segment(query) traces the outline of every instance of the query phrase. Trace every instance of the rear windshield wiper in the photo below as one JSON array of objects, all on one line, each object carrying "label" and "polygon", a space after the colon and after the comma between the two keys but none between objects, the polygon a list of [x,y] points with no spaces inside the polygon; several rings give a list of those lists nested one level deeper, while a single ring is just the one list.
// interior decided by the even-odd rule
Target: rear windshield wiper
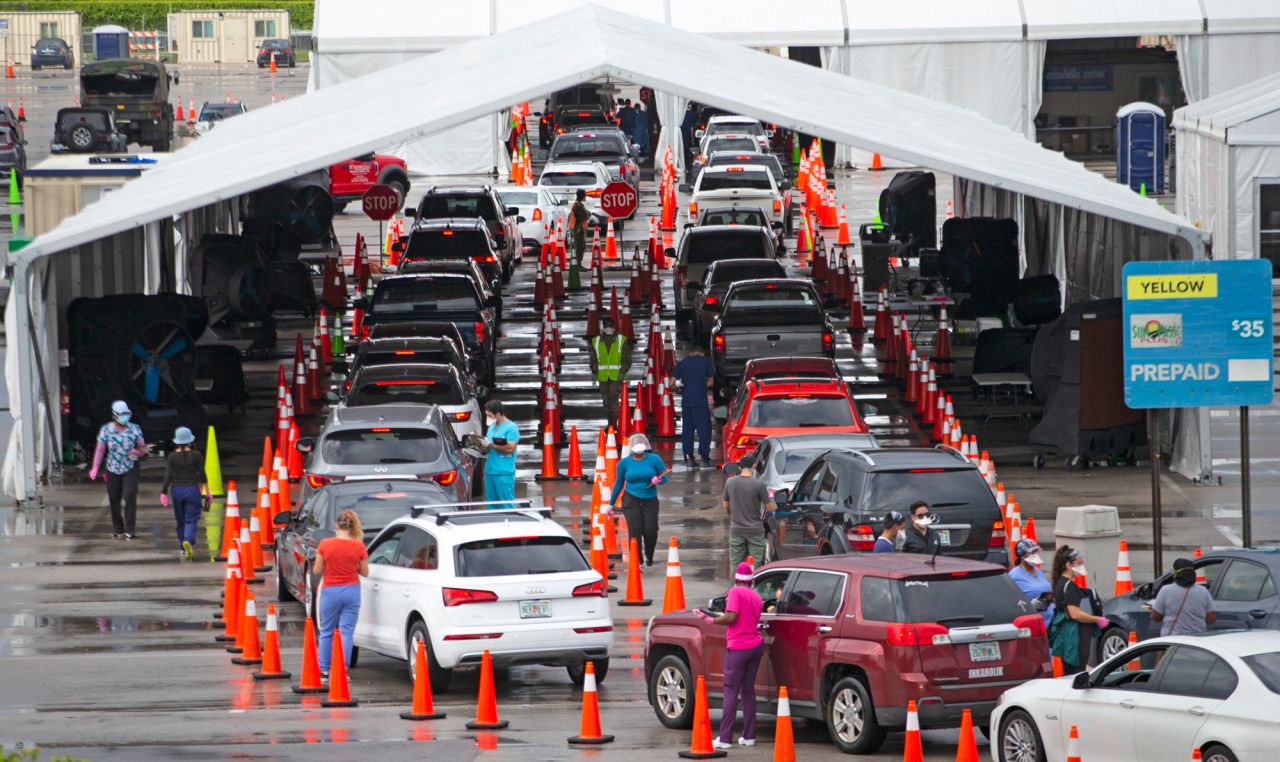
[{"label": "rear windshield wiper", "polygon": [[956,623],[980,623],[984,621],[985,617],[983,615],[972,614],[968,615],[959,615],[939,618],[935,621],[939,624]]},{"label": "rear windshield wiper", "polygon": [[391,457],[389,458],[382,458],[379,462],[383,464],[401,464],[418,462],[412,459]]},{"label": "rear windshield wiper", "polygon": [[526,572],[529,574],[538,574],[553,573],[557,573],[561,570],[553,569],[530,569]]}]

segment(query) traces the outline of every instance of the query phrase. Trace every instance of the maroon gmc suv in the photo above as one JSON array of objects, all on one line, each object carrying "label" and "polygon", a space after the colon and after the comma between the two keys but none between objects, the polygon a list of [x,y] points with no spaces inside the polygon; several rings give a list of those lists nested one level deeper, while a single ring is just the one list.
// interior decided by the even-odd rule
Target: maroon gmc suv
[{"label": "maroon gmc suv", "polygon": [[[760,623],[766,652],[756,680],[758,706],[766,714],[776,710],[778,686],[787,686],[793,715],[826,722],[832,742],[844,753],[871,753],[880,747],[888,731],[905,728],[907,701],[917,701],[921,728],[957,727],[964,709],[971,709],[975,725],[983,728],[1003,691],[1052,672],[1044,621],[999,565],[950,557],[894,553],[818,557],[775,562],[757,569],[753,585],[766,604]],[[691,727],[695,675],[705,675],[710,703],[721,706],[724,675],[725,627],[706,623],[695,611],[685,610],[653,617],[647,636],[645,667],[649,701],[660,721],[669,728]],[[722,599],[714,600],[713,610],[723,605]]]}]

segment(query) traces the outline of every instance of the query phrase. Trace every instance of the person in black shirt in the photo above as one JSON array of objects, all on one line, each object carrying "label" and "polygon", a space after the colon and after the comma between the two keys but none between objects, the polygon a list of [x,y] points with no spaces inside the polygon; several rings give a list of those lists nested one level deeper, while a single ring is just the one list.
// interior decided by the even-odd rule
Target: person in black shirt
[{"label": "person in black shirt", "polygon": [[932,555],[940,551],[941,547],[941,535],[931,527],[936,522],[936,518],[931,513],[928,503],[921,501],[917,501],[909,507],[911,523],[905,532],[906,538],[902,547],[902,552]]},{"label": "person in black shirt", "polygon": [[1085,670],[1089,663],[1093,644],[1098,633],[1109,626],[1109,619],[1096,613],[1102,611],[1101,599],[1094,590],[1079,585],[1076,579],[1085,579],[1087,573],[1082,552],[1065,545],[1056,551],[1053,563],[1053,589],[1055,612],[1049,626],[1049,636],[1052,653],[1063,661],[1063,674],[1073,674]]},{"label": "person in black shirt", "polygon": [[180,547],[179,555],[188,560],[193,559],[199,519],[202,509],[207,511],[210,503],[210,494],[204,466],[204,454],[194,448],[194,435],[186,426],[176,428],[173,440],[176,449],[168,457],[161,489],[160,502],[167,507],[172,502],[175,519],[177,536]]}]

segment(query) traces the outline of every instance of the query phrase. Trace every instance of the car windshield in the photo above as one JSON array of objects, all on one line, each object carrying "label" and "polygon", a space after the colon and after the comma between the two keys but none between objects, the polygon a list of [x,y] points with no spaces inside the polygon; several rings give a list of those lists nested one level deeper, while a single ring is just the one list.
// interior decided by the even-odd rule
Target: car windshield
[{"label": "car windshield", "polygon": [[707,140],[706,150],[709,156],[710,152],[718,151],[751,152],[759,150],[759,145],[755,139],[750,137],[717,137]]},{"label": "car windshield", "polygon": [[207,121],[218,120],[244,113],[244,109],[242,105],[238,103],[210,103],[202,106],[198,119],[198,121]]},{"label": "car windshield", "polygon": [[757,208],[744,208],[728,210],[717,210],[704,213],[699,220],[699,225],[742,225],[762,227],[768,227],[769,223],[762,211]]},{"label": "car windshield", "polygon": [[978,575],[958,572],[956,576],[895,580],[899,600],[901,621],[907,623],[935,622],[957,627],[1008,623],[1021,616],[1035,612],[1034,608],[1011,579],[1003,573]]},{"label": "car windshield", "polygon": [[1265,686],[1273,693],[1280,694],[1280,652],[1272,652],[1242,657],[1242,659]]},{"label": "car windshield", "polygon": [[418,214],[419,219],[462,218],[480,218],[490,222],[497,222],[496,212],[488,197],[483,195],[452,195],[428,194],[422,201]]},{"label": "car windshield", "polygon": [[359,362],[361,366],[389,365],[409,362],[420,363],[453,364],[458,359],[454,353],[447,349],[396,349],[372,350],[360,355]]},{"label": "car windshield", "polygon": [[726,286],[737,281],[761,278],[785,277],[785,271],[779,263],[766,260],[748,265],[718,266],[712,269],[709,281],[712,285]]},{"label": "car windshield", "polygon": [[751,153],[729,153],[716,151],[709,160],[708,167],[714,167],[732,165],[755,165],[765,167],[773,176],[776,182],[784,177],[781,165],[777,157],[771,154]]},{"label": "car windshield", "polygon": [[354,384],[346,403],[350,407],[391,403],[412,403],[446,405],[459,405],[464,403],[463,395],[460,387],[447,378],[422,378],[385,379]]},{"label": "car windshield", "polygon": [[289,49],[290,45],[288,40],[280,39],[269,39],[262,42],[262,49],[275,50]]},{"label": "car windshield", "polygon": [[429,258],[460,258],[483,257],[490,253],[485,231],[476,229],[444,229],[436,230],[415,231],[410,234],[404,254],[405,261]]},{"label": "car windshield", "polygon": [[773,186],[768,172],[764,170],[731,168],[723,172],[705,172],[700,176],[697,192],[736,189],[763,190],[772,190]]},{"label": "car windshield", "polygon": [[824,320],[821,306],[815,294],[807,289],[785,288],[770,288],[766,287],[737,289],[727,298],[723,318],[725,325],[781,325],[822,324]]},{"label": "car windshield", "polygon": [[735,121],[731,120],[718,120],[708,125],[707,135],[736,134],[747,134],[755,136],[765,136],[764,130],[758,121],[752,120]]},{"label": "car windshield", "polygon": [[584,571],[590,568],[572,538],[551,536],[547,537],[517,537],[493,539],[461,544],[456,551],[458,575],[462,577],[516,576],[526,575]]},{"label": "car windshield", "polygon": [[917,500],[923,500],[935,509],[970,505],[977,506],[995,506],[991,491],[977,469],[948,469],[924,467],[905,471],[879,471],[870,479],[871,485],[868,504],[872,506],[907,506]]},{"label": "car windshield", "polygon": [[532,207],[538,205],[538,195],[536,192],[514,191],[509,191],[500,193],[500,198],[503,204],[509,207],[513,206],[518,207]]},{"label": "car windshield", "polygon": [[372,303],[372,313],[387,313],[423,311],[430,312],[453,312],[478,310],[481,306],[471,279],[456,277],[446,278],[407,278],[382,281],[378,286]]},{"label": "car windshield", "polygon": [[597,124],[604,125],[609,125],[612,123],[600,112],[592,112],[570,111],[561,116],[560,125],[566,129],[581,125]]},{"label": "car windshield", "polygon": [[321,448],[321,455],[324,462],[334,465],[344,466],[425,463],[437,460],[443,451],[440,440],[435,431],[418,428],[373,427],[375,428],[336,431],[325,436]]},{"label": "car windshield", "polygon": [[540,180],[540,185],[554,187],[591,186],[597,184],[597,175],[593,172],[544,172]]},{"label": "car windshield", "polygon": [[439,489],[424,483],[420,485],[404,482],[389,483],[385,482],[357,482],[358,487],[346,486],[346,490],[333,496],[332,521],[344,511],[350,509],[356,512],[366,530],[384,526],[396,518],[407,514],[412,506],[442,502]]},{"label": "car windshield", "polygon": [[689,264],[705,264],[724,259],[751,258],[765,258],[768,254],[765,234],[758,231],[749,231],[731,232],[725,231],[703,235],[689,236],[684,260]]},{"label": "car windshield", "polygon": [[774,428],[788,428],[842,426],[854,426],[853,412],[848,401],[844,396],[822,396],[806,394],[794,394],[783,397],[768,397],[756,398],[751,404],[746,424],[751,427]]},{"label": "car windshield", "polygon": [[787,449],[777,451],[774,456],[773,463],[775,471],[782,475],[799,475],[819,456],[835,448],[831,446],[824,447]]},{"label": "car windshield", "polygon": [[36,47],[42,49],[62,49],[67,47],[65,42],[58,38],[40,38],[35,44]]},{"label": "car windshield", "polygon": [[627,150],[621,138],[615,135],[597,135],[590,137],[585,137],[574,135],[565,135],[556,140],[551,152],[551,160],[571,158],[614,157],[627,154]]}]

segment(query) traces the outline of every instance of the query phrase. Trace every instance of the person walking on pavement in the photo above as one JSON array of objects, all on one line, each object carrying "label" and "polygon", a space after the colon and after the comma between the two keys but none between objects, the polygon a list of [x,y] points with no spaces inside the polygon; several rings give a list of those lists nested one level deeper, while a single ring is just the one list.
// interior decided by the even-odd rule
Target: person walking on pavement
[{"label": "person walking on pavement", "polygon": [[634,134],[633,141],[642,157],[648,155],[649,143],[649,125],[648,112],[643,102],[637,102],[635,105],[635,115]]},{"label": "person walking on pavement", "polygon": [[731,739],[739,701],[742,705],[743,731],[737,743],[745,747],[755,746],[756,705],[755,680],[764,651],[763,639],[757,627],[763,610],[763,602],[759,594],[752,588],[753,570],[750,564],[743,562],[736,567],[734,587],[727,594],[724,612],[713,616],[705,612],[700,612],[708,622],[725,626],[724,693],[722,717],[718,736],[712,741],[715,749],[732,749]]},{"label": "person walking on pavement", "polygon": [[906,518],[902,513],[890,510],[882,520],[882,531],[873,546],[872,553],[893,553],[897,551],[899,537],[904,537],[906,530]]},{"label": "person walking on pavement", "polygon": [[931,514],[930,506],[925,501],[917,501],[909,507],[909,513],[912,518],[912,523],[906,532],[906,537],[901,552],[933,555],[941,549],[941,538],[937,530],[932,529],[932,525],[937,523],[937,517]]},{"label": "person walking on pavement", "polygon": [[1173,585],[1167,584],[1161,587],[1154,600],[1149,606],[1152,621],[1161,624],[1161,636],[1192,634],[1206,631],[1216,620],[1213,598],[1206,587],[1195,584],[1196,572],[1191,560],[1180,558],[1173,562]]},{"label": "person walking on pavement", "polygon": [[694,437],[697,436],[702,465],[710,465],[712,415],[708,400],[708,392],[714,385],[714,366],[702,345],[695,344],[688,355],[676,364],[673,373],[682,385],[681,410],[682,414],[682,449],[685,462],[696,469],[700,464],[694,453]]},{"label": "person walking on pavement", "polygon": [[1046,608],[1040,612],[1046,626],[1051,622],[1054,612],[1052,601],[1052,586],[1040,567],[1042,563],[1041,550],[1036,542],[1028,539],[1022,539],[1015,546],[1014,552],[1017,563],[1007,574],[1015,582],[1028,601],[1034,602],[1045,598],[1047,604]]},{"label": "person walking on pavement", "polygon": [[[489,400],[485,406],[487,427],[485,437],[485,445],[487,452],[484,473],[484,493],[486,501],[509,501],[515,499],[515,453],[520,437],[518,427],[505,416],[503,403],[497,400]],[[487,507],[494,509],[510,508],[511,504],[496,504]]]},{"label": "person walking on pavement", "polygon": [[124,400],[117,400],[111,405],[112,421],[105,424],[99,430],[96,449],[89,475],[91,482],[96,479],[105,462],[105,478],[111,512],[114,538],[135,539],[137,494],[139,483],[139,472],[137,461],[147,456],[149,450],[140,427],[131,422],[131,410]]},{"label": "person walking on pavement", "polygon": [[581,288],[581,278],[580,273],[585,255],[586,235],[591,216],[585,205],[586,191],[579,188],[576,193],[576,199],[570,210],[569,219],[571,240],[573,251],[568,281],[568,289],[577,290]]},{"label": "person walking on pavement", "polygon": [[1052,654],[1062,659],[1064,675],[1078,673],[1087,668],[1096,634],[1109,626],[1109,619],[1095,612],[1102,612],[1102,603],[1096,591],[1077,585],[1077,577],[1086,578],[1087,572],[1083,553],[1066,545],[1057,548],[1053,562],[1053,595],[1055,611],[1047,630]]},{"label": "person walking on pavement", "polygon": [[650,442],[644,434],[636,433],[627,438],[630,457],[623,458],[618,461],[615,480],[608,505],[616,505],[621,494],[621,508],[626,518],[628,533],[639,539],[646,566],[652,567],[657,544],[659,509],[657,486],[668,481],[668,471],[661,457],[651,452]]},{"label": "person walking on pavement", "polygon": [[173,442],[175,450],[167,457],[164,478],[161,486],[160,503],[167,507],[171,502],[173,507],[180,555],[189,560],[194,557],[193,545],[196,541],[200,513],[209,509],[211,499],[206,478],[203,453],[193,448],[195,437],[188,427],[179,427],[174,431]]},{"label": "person walking on pavement", "polygon": [[355,627],[357,623],[361,601],[359,577],[368,575],[368,559],[361,522],[354,510],[346,509],[337,519],[335,536],[322,540],[317,547],[313,573],[322,580],[317,603],[320,627],[318,657],[322,677],[327,678],[331,664],[333,631],[340,628],[342,635],[344,667],[350,667]]},{"label": "person walking on pavement", "polygon": [[620,402],[621,384],[631,366],[632,351],[626,337],[619,334],[611,317],[604,317],[601,322],[601,335],[591,340],[590,368],[599,385],[606,421],[610,425],[616,425]]},{"label": "person walking on pavement", "polygon": [[[767,529],[766,512],[776,511],[776,505],[764,483],[754,476],[754,461],[749,457],[741,460],[737,465],[737,474],[729,477],[725,482],[722,503],[730,519],[729,534],[729,567],[734,568],[749,556],[758,563],[766,562],[765,554]],[[726,464],[726,473],[730,471],[731,464]]]}]

